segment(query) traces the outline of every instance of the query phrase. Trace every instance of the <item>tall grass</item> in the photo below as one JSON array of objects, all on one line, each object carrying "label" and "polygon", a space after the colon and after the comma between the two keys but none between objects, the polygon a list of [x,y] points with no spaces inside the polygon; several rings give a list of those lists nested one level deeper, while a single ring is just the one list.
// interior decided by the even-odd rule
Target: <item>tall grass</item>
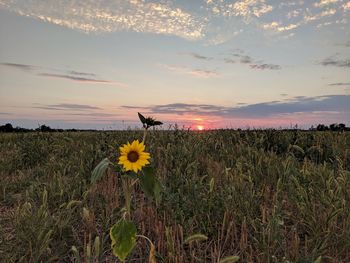
[{"label": "tall grass", "polygon": [[[158,262],[218,262],[227,256],[238,255],[241,262],[314,262],[321,256],[321,262],[350,262],[350,133],[285,131],[238,131],[224,130],[201,132],[177,130],[150,132],[148,139],[149,149],[159,177],[165,186],[160,206],[148,201],[137,188],[135,193],[138,205],[134,207],[133,218],[139,227],[138,233],[149,237],[155,242]],[[0,262],[115,262],[110,250],[109,229],[120,217],[122,200],[122,186],[118,177],[111,171],[96,185],[89,184],[91,172],[97,163],[107,156],[112,160],[116,160],[118,146],[128,140],[141,139],[143,134],[139,131],[103,132],[0,134]],[[140,241],[130,258],[130,262],[146,262],[148,258],[148,243]],[[199,233],[209,238],[201,241],[185,242],[187,237]]]}]

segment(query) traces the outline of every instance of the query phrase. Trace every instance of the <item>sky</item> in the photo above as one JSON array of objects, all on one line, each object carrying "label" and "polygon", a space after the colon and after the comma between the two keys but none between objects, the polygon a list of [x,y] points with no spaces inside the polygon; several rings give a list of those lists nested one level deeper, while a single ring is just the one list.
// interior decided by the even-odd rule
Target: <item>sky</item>
[{"label": "sky", "polygon": [[350,1],[342,0],[167,0],[160,1],[148,0],[0,0],[0,125],[9,122],[16,126],[35,128],[42,124],[55,128],[110,129],[125,129],[131,127],[140,127],[137,112],[164,122],[163,129],[175,124],[193,129],[236,128],[287,128],[297,126],[306,128],[319,123],[344,123],[350,126]]}]

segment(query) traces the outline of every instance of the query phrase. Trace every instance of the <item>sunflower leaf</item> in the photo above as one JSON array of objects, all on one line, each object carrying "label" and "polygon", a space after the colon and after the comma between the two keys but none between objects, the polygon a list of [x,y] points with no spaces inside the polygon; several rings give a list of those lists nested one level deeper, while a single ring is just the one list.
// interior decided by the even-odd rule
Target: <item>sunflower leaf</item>
[{"label": "sunflower leaf", "polygon": [[134,223],[130,221],[124,220],[126,219],[120,219],[110,230],[110,237],[112,241],[111,245],[113,254],[119,258],[122,262],[124,262],[126,258],[130,253],[132,251],[136,244],[136,227]]},{"label": "sunflower leaf", "polygon": [[98,181],[105,173],[110,163],[109,159],[107,158],[105,158],[96,166],[92,172],[91,179],[91,183],[94,183]]},{"label": "sunflower leaf", "polygon": [[142,114],[138,112],[138,114],[139,118],[143,125],[144,124],[146,123],[146,119]]},{"label": "sunflower leaf", "polygon": [[159,121],[154,121],[153,125],[155,126],[160,125],[164,124],[163,123]]},{"label": "sunflower leaf", "polygon": [[162,186],[160,182],[156,176],[155,175],[155,171],[153,167],[145,167],[142,171],[143,174],[140,177],[140,184],[142,189],[146,195],[148,197],[155,200],[157,204],[160,202],[161,198],[161,194]]}]

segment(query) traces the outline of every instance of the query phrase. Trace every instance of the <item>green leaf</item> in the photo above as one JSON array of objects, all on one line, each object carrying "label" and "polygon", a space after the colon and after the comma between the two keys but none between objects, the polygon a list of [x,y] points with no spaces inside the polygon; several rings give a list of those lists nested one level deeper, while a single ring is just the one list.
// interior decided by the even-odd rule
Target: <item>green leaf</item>
[{"label": "green leaf", "polygon": [[321,263],[322,261],[321,262],[322,256],[320,256],[313,262],[316,263]]},{"label": "green leaf", "polygon": [[214,178],[211,178],[210,182],[209,183],[209,191],[210,193],[213,192],[215,184]]},{"label": "green leaf", "polygon": [[124,220],[126,219],[120,219],[110,230],[110,237],[112,241],[111,245],[113,254],[119,258],[122,262],[124,262],[126,258],[130,253],[132,251],[136,244],[136,227],[134,223],[130,221]]},{"label": "green leaf", "polygon": [[226,257],[223,259],[218,262],[220,263],[232,263],[239,262],[237,261],[241,258],[238,256],[230,256]]},{"label": "green leaf", "polygon": [[185,244],[190,243],[196,241],[203,241],[208,239],[208,237],[202,234],[195,234],[193,235],[192,235],[186,238],[184,242]]},{"label": "green leaf", "polygon": [[146,119],[142,114],[138,112],[138,114],[139,118],[143,125],[144,124],[146,123]]},{"label": "green leaf", "polygon": [[158,121],[154,121],[153,124],[155,126],[164,124],[162,122]]},{"label": "green leaf", "polygon": [[76,247],[77,246],[72,246],[71,249],[72,252],[75,260],[75,262],[79,263],[81,262],[80,257],[80,255]]},{"label": "green leaf", "polygon": [[127,171],[125,172],[124,172],[122,176],[125,177],[133,179],[138,179],[139,177],[139,175],[133,171]]},{"label": "green leaf", "polygon": [[158,179],[155,175],[155,172],[153,167],[146,167],[142,170],[143,174],[140,177],[140,183],[142,190],[143,190],[147,197],[152,198],[156,201],[156,203],[160,202],[162,186]]},{"label": "green leaf", "polygon": [[102,160],[94,169],[91,176],[91,183],[94,183],[98,181],[105,173],[110,163],[109,159],[107,158],[106,158]]}]

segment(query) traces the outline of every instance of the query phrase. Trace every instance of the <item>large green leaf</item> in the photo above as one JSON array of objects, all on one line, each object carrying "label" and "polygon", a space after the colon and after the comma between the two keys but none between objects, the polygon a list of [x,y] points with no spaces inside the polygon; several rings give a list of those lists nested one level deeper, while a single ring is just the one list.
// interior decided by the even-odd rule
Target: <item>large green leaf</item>
[{"label": "large green leaf", "polygon": [[124,262],[126,258],[133,249],[136,244],[136,227],[134,223],[130,221],[124,220],[126,219],[120,219],[110,230],[110,237],[112,241],[111,245],[113,254],[119,258],[122,262]]},{"label": "large green leaf", "polygon": [[146,119],[142,114],[138,112],[138,114],[139,118],[142,123],[142,124],[146,124]]},{"label": "large green leaf", "polygon": [[155,171],[153,167],[145,167],[142,171],[143,174],[140,177],[140,183],[141,187],[146,195],[148,197],[155,200],[157,202],[155,203],[159,203],[161,198],[161,194],[162,186],[158,179],[155,175]]},{"label": "large green leaf", "polygon": [[91,176],[91,183],[94,183],[100,179],[105,173],[110,163],[109,159],[107,158],[106,158],[102,160],[94,169]]}]

